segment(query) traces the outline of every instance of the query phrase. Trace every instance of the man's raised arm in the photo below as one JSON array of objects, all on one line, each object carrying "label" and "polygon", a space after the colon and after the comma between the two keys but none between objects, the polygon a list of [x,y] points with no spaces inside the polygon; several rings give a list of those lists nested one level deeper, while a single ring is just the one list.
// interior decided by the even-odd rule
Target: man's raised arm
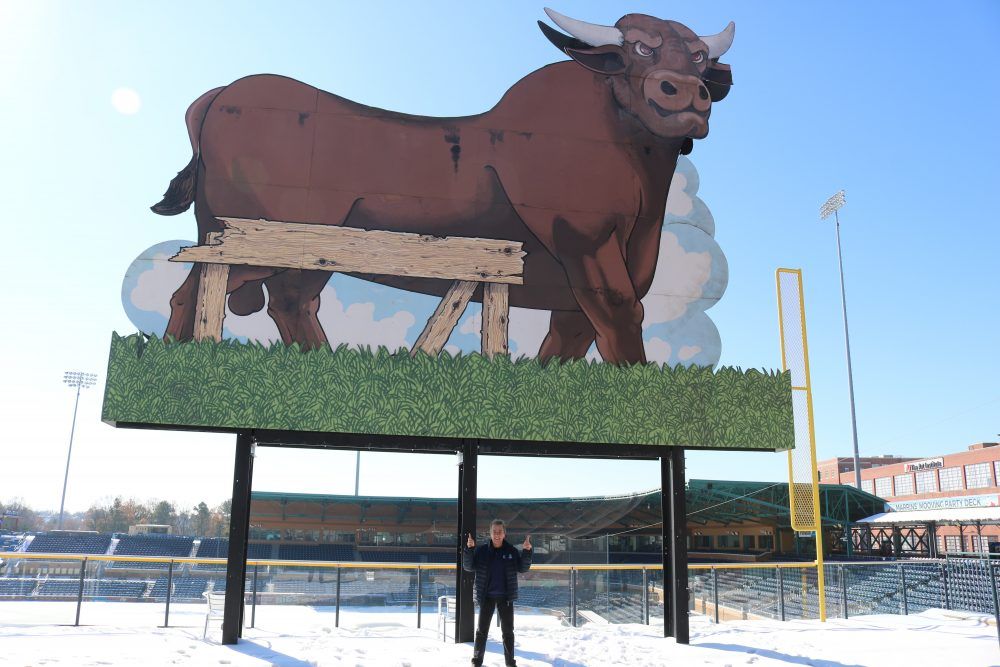
[{"label": "man's raised arm", "polygon": [[528,571],[532,562],[532,558],[533,548],[530,542],[530,535],[527,535],[522,546],[522,550],[518,567],[518,572],[523,573]]},{"label": "man's raised arm", "polygon": [[464,571],[471,572],[475,572],[474,553],[475,555],[475,541],[471,533],[467,533],[467,541],[462,553],[462,565]]}]

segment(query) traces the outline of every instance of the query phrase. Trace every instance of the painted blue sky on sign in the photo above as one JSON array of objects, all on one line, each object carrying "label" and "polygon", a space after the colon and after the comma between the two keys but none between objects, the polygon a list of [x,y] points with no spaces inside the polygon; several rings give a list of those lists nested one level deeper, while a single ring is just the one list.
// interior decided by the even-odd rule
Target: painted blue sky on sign
[{"label": "painted blue sky on sign", "polygon": [[[699,177],[693,162],[682,155],[679,159],[666,207],[656,275],[644,303],[643,337],[648,360],[671,365],[715,366],[721,355],[721,341],[717,327],[705,312],[721,299],[728,282],[728,266],[723,252],[714,239],[715,222],[706,204],[698,197]],[[388,287],[335,273],[322,293],[319,318],[333,348],[339,345],[385,347],[391,351],[412,347],[423,326],[436,307],[439,298]],[[156,244],[142,252],[128,268],[122,287],[122,303],[129,318],[138,330],[148,334],[163,335],[169,315],[169,298],[190,271],[191,264],[167,261],[180,247],[195,244],[191,241],[173,240]],[[548,329],[548,311],[512,308],[510,318],[510,349],[513,357],[535,356]],[[279,332],[265,309],[248,316],[236,316],[227,307],[223,337],[268,344],[280,340]],[[480,348],[481,306],[471,303],[444,348],[452,354],[477,352]],[[596,346],[592,346],[588,358],[600,359]]]}]

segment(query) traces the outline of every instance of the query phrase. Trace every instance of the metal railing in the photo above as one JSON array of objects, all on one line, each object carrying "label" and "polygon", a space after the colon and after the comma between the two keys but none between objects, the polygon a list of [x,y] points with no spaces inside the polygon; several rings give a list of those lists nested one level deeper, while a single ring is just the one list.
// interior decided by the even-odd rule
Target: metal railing
[{"label": "metal railing", "polygon": [[[99,600],[164,604],[163,627],[170,624],[171,603],[202,602],[202,594],[225,586],[224,559],[25,553],[0,553],[0,600],[61,600],[75,603],[74,624],[78,625],[85,600]],[[255,627],[258,605],[304,605],[334,608],[334,626],[340,626],[341,608],[379,607],[413,609],[416,626],[421,628],[424,606],[436,607],[438,596],[455,594],[455,565],[434,563],[337,562],[282,560],[247,560],[246,591],[249,627]],[[935,607],[994,615],[1000,628],[1000,563],[984,559],[947,559],[885,562],[835,562],[825,564],[826,610],[827,616],[846,618],[866,614],[909,614]],[[653,616],[663,616],[663,573],[659,565],[547,565],[535,565],[521,577],[519,604],[558,616],[574,627],[588,614],[596,614],[613,623],[650,623]],[[717,622],[738,619],[819,619],[818,579],[814,563],[690,564],[689,569],[690,609]]]}]

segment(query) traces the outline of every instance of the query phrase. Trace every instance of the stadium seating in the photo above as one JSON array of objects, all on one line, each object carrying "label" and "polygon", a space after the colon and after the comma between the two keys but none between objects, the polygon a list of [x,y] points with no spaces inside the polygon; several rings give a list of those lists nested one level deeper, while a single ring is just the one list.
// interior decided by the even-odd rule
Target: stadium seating
[{"label": "stadium seating", "polygon": [[36,535],[27,548],[26,552],[37,553],[68,553],[91,554],[106,554],[112,540],[110,534],[66,532],[57,531]]},{"label": "stadium seating", "polygon": [[279,545],[278,560],[304,560],[327,561],[354,561],[354,549],[352,545],[340,544],[307,544],[292,543]]},{"label": "stadium seating", "polygon": [[[189,537],[162,535],[130,535],[121,538],[115,548],[114,555],[141,556],[153,556],[167,558],[180,558],[189,556],[193,545],[193,538]],[[121,561],[110,563],[107,567],[125,569],[167,570],[167,564],[135,561]]]},{"label": "stadium seating", "polygon": [[[173,589],[171,595],[171,600],[200,600],[208,585],[209,580],[203,577],[184,577],[174,576],[172,580]],[[167,586],[167,577],[157,577],[147,597],[159,600],[166,598]]]},{"label": "stadium seating", "polygon": [[367,549],[358,551],[358,556],[362,562],[389,562],[412,563],[452,563],[455,559],[454,552],[433,552],[410,550]]},{"label": "stadium seating", "polygon": [[[203,538],[200,542],[195,557],[202,558],[219,558],[226,559],[228,555],[229,540],[225,538]],[[273,543],[248,543],[248,560],[263,560],[272,559]],[[223,564],[196,564],[195,569],[206,571],[224,571],[227,567]]]},{"label": "stadium seating", "polygon": [[95,597],[107,597],[130,598],[136,599],[141,598],[145,595],[148,582],[144,581],[124,580],[113,580],[103,579],[97,581],[93,588],[85,587],[85,592]]},{"label": "stadium seating", "polygon": [[[79,579],[75,578],[50,578],[41,581],[34,594],[39,597],[77,597],[79,589]],[[85,590],[87,583],[85,580]]]},{"label": "stadium seating", "polygon": [[31,595],[38,582],[32,578],[0,578],[0,598],[5,597],[19,597]]}]

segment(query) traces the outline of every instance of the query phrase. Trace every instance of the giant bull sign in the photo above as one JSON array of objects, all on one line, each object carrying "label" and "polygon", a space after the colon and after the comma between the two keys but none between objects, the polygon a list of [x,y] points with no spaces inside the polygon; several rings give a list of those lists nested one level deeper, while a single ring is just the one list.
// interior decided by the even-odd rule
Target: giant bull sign
[{"label": "giant bull sign", "polygon": [[[153,210],[166,216],[181,213],[194,204],[200,240],[222,229],[218,217],[265,219],[434,235],[504,239],[521,242],[526,253],[522,284],[510,288],[509,305],[551,311],[549,329],[539,352],[540,358],[581,359],[595,341],[603,360],[621,365],[646,361],[641,334],[642,300],[653,282],[666,199],[678,156],[707,134],[712,102],[724,99],[732,82],[729,66],[718,62],[733,42],[734,25],[712,36],[700,36],[681,24],[638,14],[625,15],[612,26],[591,25],[545,10],[564,33],[539,22],[543,34],[571,60],[548,65],[522,78],[487,112],[469,117],[441,118],[414,116],[366,106],[279,75],[255,75],[203,94],[189,108],[186,119],[194,155]],[[240,265],[231,269],[226,287],[232,312],[246,315],[264,308],[263,286],[268,287],[268,311],[285,341],[314,349],[328,340],[317,317],[320,293],[329,277],[329,272]],[[192,338],[199,273],[194,269],[173,296],[167,335],[180,340]],[[371,280],[421,293],[443,295],[449,284],[441,279],[355,274]],[[482,299],[481,286],[472,300]]]}]

